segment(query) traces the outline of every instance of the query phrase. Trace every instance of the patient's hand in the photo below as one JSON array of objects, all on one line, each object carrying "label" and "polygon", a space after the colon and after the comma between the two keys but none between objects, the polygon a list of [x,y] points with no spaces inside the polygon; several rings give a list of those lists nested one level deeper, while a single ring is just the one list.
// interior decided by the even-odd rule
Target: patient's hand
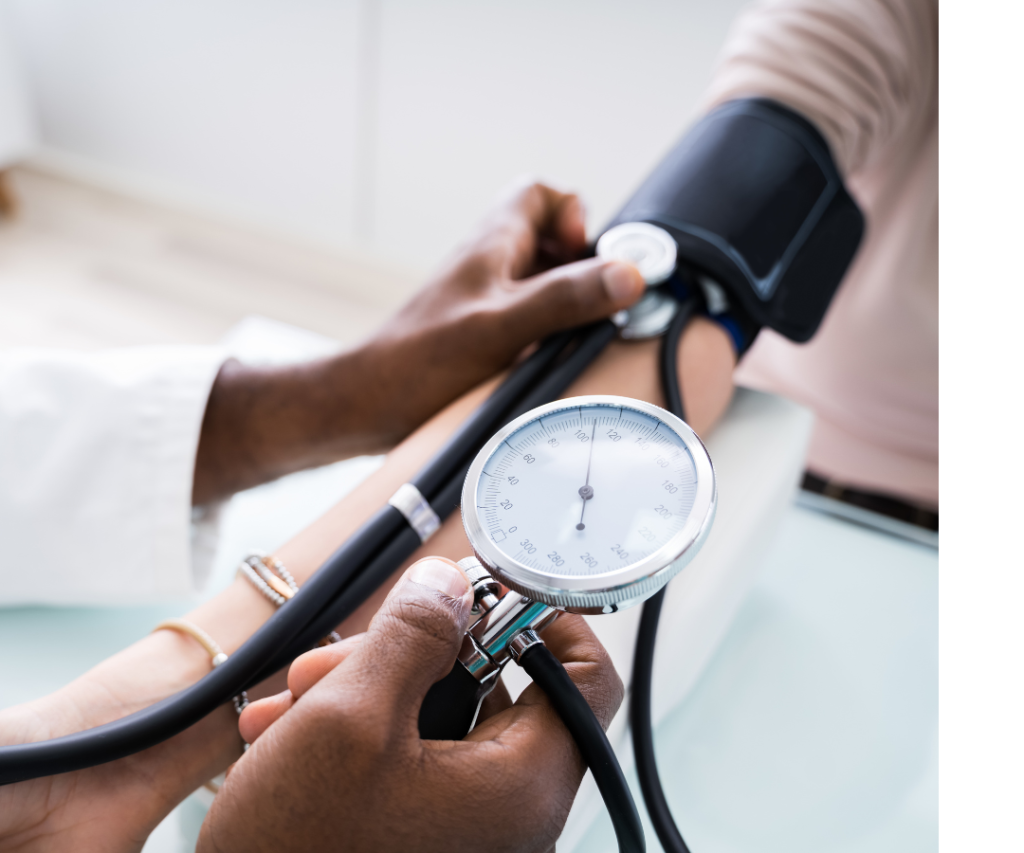
[{"label": "patient's hand", "polygon": [[[140,753],[92,768],[0,786],[0,851],[74,851],[78,853],[128,853],[140,850],[150,832],[181,799],[233,760],[240,752],[241,740],[233,733],[235,712],[229,705],[221,707],[185,732]],[[0,745],[31,742],[66,735],[125,716],[188,686],[209,671],[209,655],[190,638],[162,630],[105,661],[56,693],[20,706],[0,710]]]},{"label": "patient's hand", "polygon": [[[301,657],[291,667],[288,692],[251,705],[242,716],[241,729],[253,745],[232,770],[204,823],[199,851],[267,850],[320,851],[342,846],[351,851],[551,850],[562,828],[585,768],[572,740],[541,690],[531,685],[513,706],[503,690],[490,702],[489,715],[463,742],[420,741],[417,722],[420,705],[429,686],[451,668],[467,623],[472,596],[464,576],[453,564],[431,557],[412,566],[363,635]],[[607,727],[621,701],[624,690],[607,655],[581,617],[563,616],[545,632],[545,639]]]}]

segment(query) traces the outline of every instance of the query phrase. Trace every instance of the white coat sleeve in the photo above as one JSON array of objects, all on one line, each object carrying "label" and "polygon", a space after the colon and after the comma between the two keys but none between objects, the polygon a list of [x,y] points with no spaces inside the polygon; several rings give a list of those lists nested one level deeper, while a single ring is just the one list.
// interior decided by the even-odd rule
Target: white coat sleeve
[{"label": "white coat sleeve", "polygon": [[111,604],[147,602],[186,596],[200,588],[208,567],[193,558],[192,487],[196,451],[207,398],[226,353],[215,347],[138,347],[89,354],[46,350],[12,350],[0,355],[0,604]]}]

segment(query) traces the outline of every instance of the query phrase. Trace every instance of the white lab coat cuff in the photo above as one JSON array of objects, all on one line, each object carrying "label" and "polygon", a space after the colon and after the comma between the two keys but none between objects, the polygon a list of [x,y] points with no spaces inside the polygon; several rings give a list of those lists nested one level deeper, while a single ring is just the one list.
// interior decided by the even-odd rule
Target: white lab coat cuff
[{"label": "white lab coat cuff", "polygon": [[219,508],[202,511],[203,523],[194,526],[191,498],[196,451],[210,389],[227,352],[217,347],[139,347],[89,354],[20,349],[0,355],[0,534],[6,553],[0,564],[0,604],[93,604],[136,603],[182,597],[195,593],[205,579],[212,558],[211,533]]}]

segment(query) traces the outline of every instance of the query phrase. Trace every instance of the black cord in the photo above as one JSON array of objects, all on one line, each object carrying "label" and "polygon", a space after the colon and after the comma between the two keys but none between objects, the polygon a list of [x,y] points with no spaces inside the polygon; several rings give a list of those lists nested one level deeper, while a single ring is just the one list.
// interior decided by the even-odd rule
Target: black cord
[{"label": "black cord", "polygon": [[[221,665],[198,682],[175,695],[131,715],[96,728],[52,740],[0,748],[0,784],[68,772],[115,760],[153,746],[194,724],[243,689],[283,647],[295,650],[289,661],[310,646],[311,642],[296,650],[293,641],[320,612],[326,603],[335,599],[387,545],[410,530],[404,516],[391,506],[385,506],[329,557],[285,607],[276,611],[273,616]],[[553,336],[520,364],[445,446],[445,450],[462,441],[478,440],[481,445],[506,419],[510,408],[541,379],[576,334],[569,332]],[[451,465],[453,453],[441,451],[423,470],[436,479],[440,469]]]},{"label": "black cord", "polygon": [[516,417],[559,397],[618,335],[618,327],[610,321],[605,320],[588,327],[586,334],[582,336],[577,347],[568,355],[564,362],[555,369],[521,400],[513,412]]},{"label": "black cord", "polygon": [[[387,506],[381,509],[329,558],[286,605],[280,609],[225,662],[194,685],[139,712],[96,728],[48,741],[0,747],[0,785],[82,769],[140,752],[190,727],[259,677],[269,674],[268,661],[283,667],[342,620],[335,615],[352,613],[420,544],[399,511]],[[582,371],[614,336],[614,326],[606,320],[578,332],[561,333],[546,341],[512,373],[433,458],[413,481],[444,518],[457,506],[459,489],[469,462],[495,430],[523,410],[523,400],[536,401],[538,389],[557,397]],[[574,341],[579,344],[560,364],[555,364]],[[327,625],[309,639],[305,627]],[[357,584],[367,569],[367,581]]]},{"label": "black cord", "polygon": [[682,333],[694,315],[697,305],[696,300],[691,298],[681,304],[673,320],[663,338],[660,353],[660,380],[665,402],[665,408],[673,414],[685,421],[685,415],[678,372],[678,351]]},{"label": "black cord", "polygon": [[42,742],[0,747],[0,785],[81,769],[114,760],[138,752],[169,738],[197,722],[241,690],[251,673],[258,671],[280,646],[288,643],[318,610],[325,594],[343,584],[366,562],[381,541],[387,541],[402,531],[406,524],[404,517],[389,505],[379,511],[351,537],[284,607],[280,609],[227,660],[202,679],[179,693],[126,717],[89,730]]},{"label": "black cord", "polygon": [[630,790],[612,747],[594,713],[562,665],[542,642],[526,649],[518,662],[535,683],[543,689],[575,741],[587,766],[591,769],[612,820],[621,853],[643,853],[646,847],[642,824]]},{"label": "black cord", "polygon": [[[250,685],[256,684],[288,665],[294,659],[312,647],[315,643],[348,617],[371,596],[422,543],[418,535],[407,525],[398,535],[394,537],[332,601],[317,615],[287,647],[279,651],[250,681]],[[444,517],[458,505],[458,498],[465,472],[460,470],[461,477],[454,477],[436,501],[437,505],[450,507]]]},{"label": "black cord", "polygon": [[[662,787],[655,756],[652,725],[652,671],[658,624],[667,586],[663,588],[644,603],[634,656],[630,705],[630,722],[637,772],[646,808],[657,835],[666,853],[691,853],[673,819]],[[682,304],[662,341],[660,377],[668,411],[685,420],[678,373],[678,353],[681,336],[694,313],[696,305],[694,299]]]},{"label": "black cord", "polygon": [[691,853],[676,825],[663,790],[655,758],[652,725],[652,674],[654,651],[659,619],[665,595],[664,586],[643,605],[634,658],[630,705],[630,722],[637,772],[646,808],[657,835],[666,853]]}]

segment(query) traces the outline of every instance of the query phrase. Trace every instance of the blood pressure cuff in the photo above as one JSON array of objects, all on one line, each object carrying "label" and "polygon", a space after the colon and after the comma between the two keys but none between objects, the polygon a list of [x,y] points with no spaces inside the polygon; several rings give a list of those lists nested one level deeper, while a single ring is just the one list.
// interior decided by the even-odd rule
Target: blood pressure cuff
[{"label": "blood pressure cuff", "polygon": [[711,277],[726,291],[730,311],[736,313],[742,325],[754,330],[766,326],[799,343],[809,340],[816,331],[860,243],[865,226],[862,213],[846,189],[824,138],[810,122],[786,107],[766,99],[743,99],[722,104],[693,127],[651,174],[609,226],[636,221],[650,222],[668,231],[677,242],[680,271]]}]

